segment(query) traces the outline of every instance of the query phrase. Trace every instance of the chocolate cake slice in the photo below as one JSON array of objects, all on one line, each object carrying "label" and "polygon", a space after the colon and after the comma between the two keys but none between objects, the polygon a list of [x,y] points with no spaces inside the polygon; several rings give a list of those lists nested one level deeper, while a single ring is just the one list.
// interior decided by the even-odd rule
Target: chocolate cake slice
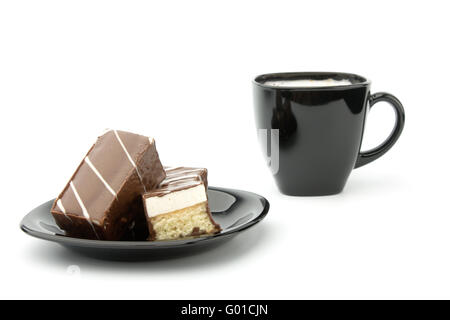
[{"label": "chocolate cake slice", "polygon": [[166,179],[160,184],[158,188],[143,195],[143,201],[150,233],[149,240],[166,240],[205,235],[214,234],[220,231],[220,227],[213,219],[209,208],[207,196],[207,170],[203,168],[169,167],[164,169],[166,170]]},{"label": "chocolate cake slice", "polygon": [[160,162],[155,145],[154,139],[123,131],[110,130],[98,138],[78,167],[68,183],[59,196],[55,199],[51,212],[58,226],[71,236],[93,239],[110,240],[120,240],[139,214],[144,215],[142,210],[131,210],[140,199],[142,194],[158,186],[165,177],[165,172]]}]

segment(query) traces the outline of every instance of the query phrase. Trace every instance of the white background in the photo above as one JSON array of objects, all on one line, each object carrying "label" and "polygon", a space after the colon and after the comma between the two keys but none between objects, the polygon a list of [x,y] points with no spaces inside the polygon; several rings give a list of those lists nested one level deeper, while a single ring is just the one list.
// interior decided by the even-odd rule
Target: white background
[{"label": "white background", "polygon": [[[450,298],[449,132],[450,118],[449,92],[450,68],[448,1],[223,1],[16,1],[0,2],[0,126],[2,152],[0,159],[1,231],[0,298],[7,298],[336,298]],[[105,262],[74,255],[58,245],[29,237],[19,230],[20,219],[34,207],[56,196],[98,134],[105,128],[117,128],[155,137],[161,158],[165,164],[205,166],[210,170],[210,185],[249,190],[265,196],[271,203],[270,213],[261,224],[218,248],[187,257],[161,261],[133,263]],[[375,162],[353,172],[343,193],[336,196],[307,198],[282,196],[277,190],[256,142],[253,113],[251,79],[260,73],[308,70],[356,72],[372,80],[372,92],[385,91],[396,94],[406,109],[406,125],[402,136],[392,150]],[[389,134],[394,122],[393,112],[388,105],[380,104],[370,112],[363,148],[374,147]],[[79,266],[80,272],[72,275],[73,265]]]}]

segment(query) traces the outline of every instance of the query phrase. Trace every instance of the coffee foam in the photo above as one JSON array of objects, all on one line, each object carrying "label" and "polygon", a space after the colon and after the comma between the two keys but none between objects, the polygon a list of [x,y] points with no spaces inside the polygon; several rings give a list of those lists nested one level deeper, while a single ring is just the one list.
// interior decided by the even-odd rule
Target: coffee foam
[{"label": "coffee foam", "polygon": [[328,79],[319,80],[311,79],[303,79],[281,80],[268,80],[263,83],[267,85],[275,87],[319,87],[340,86],[353,84],[349,80],[345,79],[341,80],[337,80],[330,78]]}]

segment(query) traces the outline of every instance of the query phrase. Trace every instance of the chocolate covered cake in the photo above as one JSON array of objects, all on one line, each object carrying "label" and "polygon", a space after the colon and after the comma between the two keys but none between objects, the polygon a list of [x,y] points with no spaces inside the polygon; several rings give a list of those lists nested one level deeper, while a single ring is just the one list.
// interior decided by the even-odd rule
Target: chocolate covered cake
[{"label": "chocolate covered cake", "polygon": [[98,138],[78,167],[68,183],[61,193],[56,199],[52,207],[51,212],[57,223],[69,236],[106,240],[120,240],[131,227],[137,216],[144,213],[139,210],[132,210],[143,206],[135,206],[141,199],[141,195],[157,187],[165,179],[165,173],[160,161],[155,145],[154,139],[123,131],[110,130]]},{"label": "chocolate covered cake", "polygon": [[202,168],[172,167],[165,168],[166,174],[165,180],[160,184],[158,188],[143,195],[143,201],[148,223],[150,236],[148,240],[165,240],[204,235],[214,234],[220,231],[220,226],[213,219],[210,212],[207,196],[207,170]]}]

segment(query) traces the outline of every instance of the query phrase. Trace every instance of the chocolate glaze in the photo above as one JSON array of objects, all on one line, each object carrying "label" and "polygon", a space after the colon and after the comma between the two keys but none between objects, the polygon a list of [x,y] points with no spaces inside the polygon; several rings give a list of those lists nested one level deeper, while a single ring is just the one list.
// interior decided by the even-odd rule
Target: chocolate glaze
[{"label": "chocolate glaze", "polygon": [[[138,215],[144,215],[143,211],[129,209],[134,208],[133,204],[145,190],[150,190],[156,187],[165,177],[165,173],[159,159],[154,140],[147,137],[127,132],[111,130],[98,138],[72,176],[69,182],[55,201],[51,210],[57,224],[71,236],[95,239],[110,240],[118,240],[122,238]],[[95,169],[95,170],[87,163],[86,156]],[[56,204],[61,199],[62,208]],[[76,189],[79,198],[74,194]],[[86,210],[82,209],[82,204]]]},{"label": "chocolate glaze", "polygon": [[205,184],[205,189],[207,189],[207,168],[176,167],[164,167],[166,173],[166,177],[160,184],[157,189],[144,194],[144,198],[159,196],[163,196],[174,191],[177,191],[190,188],[201,184]]},{"label": "chocolate glaze", "polygon": [[134,201],[129,210],[135,211],[135,217],[134,221],[130,224],[128,229],[120,240],[125,241],[145,241],[149,236],[149,232],[146,217],[144,211],[142,199],[140,197]]}]

